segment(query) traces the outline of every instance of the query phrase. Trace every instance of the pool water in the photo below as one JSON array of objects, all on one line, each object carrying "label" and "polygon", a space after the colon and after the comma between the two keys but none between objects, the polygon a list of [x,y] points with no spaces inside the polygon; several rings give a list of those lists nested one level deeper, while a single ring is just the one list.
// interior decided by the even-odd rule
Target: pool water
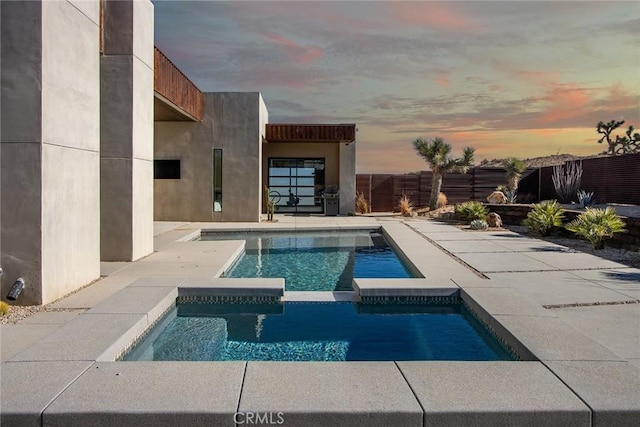
[{"label": "pool water", "polygon": [[431,360],[486,361],[493,360],[513,360],[509,353],[496,341],[461,303],[443,305],[369,304],[365,305],[346,302],[330,303],[289,302],[282,304],[180,304],[139,344],[123,360],[202,361],[386,361]]},{"label": "pool water", "polygon": [[229,233],[203,234],[201,240],[246,240],[245,252],[225,276],[239,278],[284,278],[286,291],[345,291],[352,290],[352,278],[403,278],[414,277],[408,268],[399,258],[380,233],[365,230],[359,231],[278,233]]}]

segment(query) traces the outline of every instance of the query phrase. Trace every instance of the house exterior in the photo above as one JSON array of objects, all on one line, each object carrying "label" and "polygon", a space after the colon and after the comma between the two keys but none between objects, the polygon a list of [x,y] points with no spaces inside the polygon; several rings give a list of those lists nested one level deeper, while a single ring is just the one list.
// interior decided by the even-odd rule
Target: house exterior
[{"label": "house exterior", "polygon": [[[264,187],[268,186],[275,199],[277,213],[324,213],[323,193],[328,186],[336,186],[345,196],[340,199],[340,215],[354,211],[355,184],[355,125],[326,125],[268,124],[268,111],[260,93],[203,93],[203,118],[199,121],[156,121],[154,134],[156,170],[154,192],[154,214],[156,220],[177,221],[227,221],[258,222],[266,208],[264,200]],[[169,174],[165,167],[180,173]]]},{"label": "house exterior", "polygon": [[267,107],[260,93],[203,93],[154,46],[153,4],[148,0],[0,1],[1,30],[0,213],[0,264],[4,270],[0,297],[4,297],[18,276],[27,284],[18,304],[46,304],[100,278],[100,261],[134,261],[153,252],[153,220],[258,222],[265,208],[263,188],[267,185],[278,198],[277,212],[324,213],[322,194],[331,185],[340,189],[339,214],[353,212],[355,191],[355,125],[269,124]]}]

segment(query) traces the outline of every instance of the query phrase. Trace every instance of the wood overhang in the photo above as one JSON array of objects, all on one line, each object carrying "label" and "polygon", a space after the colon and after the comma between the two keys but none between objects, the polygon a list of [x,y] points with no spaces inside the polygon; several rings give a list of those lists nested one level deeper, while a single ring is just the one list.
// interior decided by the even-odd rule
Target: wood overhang
[{"label": "wood overhang", "polygon": [[350,143],[356,140],[356,124],[279,124],[266,124],[265,136],[266,142],[305,142],[328,143]]},{"label": "wood overhang", "polygon": [[203,93],[155,46],[154,57],[154,121],[201,121],[203,116]]}]

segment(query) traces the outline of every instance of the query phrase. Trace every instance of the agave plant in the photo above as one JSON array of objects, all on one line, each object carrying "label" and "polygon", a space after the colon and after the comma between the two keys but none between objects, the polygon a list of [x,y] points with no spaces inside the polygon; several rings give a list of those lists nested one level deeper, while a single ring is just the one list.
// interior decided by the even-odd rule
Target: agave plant
[{"label": "agave plant", "polygon": [[488,212],[488,210],[482,203],[475,201],[469,201],[455,206],[455,213],[458,218],[464,221],[471,222],[478,219],[485,219]]},{"label": "agave plant", "polygon": [[549,235],[555,229],[561,226],[564,218],[564,209],[554,200],[552,201],[545,201],[538,204],[534,204],[532,211],[529,212],[523,223],[527,228],[544,236]]},{"label": "agave plant", "polygon": [[513,189],[515,190],[507,190],[504,192],[505,198],[507,204],[512,204],[516,202],[518,196],[517,195],[517,190]]},{"label": "agave plant", "polygon": [[605,209],[589,208],[566,226],[565,228],[573,232],[587,240],[593,245],[594,249],[602,249],[604,246],[604,239],[613,237],[614,234],[626,231],[624,228],[625,223],[615,212],[612,208],[608,207]]},{"label": "agave plant", "polygon": [[489,225],[488,224],[485,220],[481,219],[477,219],[472,221],[471,220],[470,227],[471,229],[476,230],[483,230],[488,229]]},{"label": "agave plant", "polygon": [[581,207],[584,208],[590,207],[591,205],[595,204],[594,193],[595,192],[587,192],[582,190],[578,190],[577,193],[578,200]]}]

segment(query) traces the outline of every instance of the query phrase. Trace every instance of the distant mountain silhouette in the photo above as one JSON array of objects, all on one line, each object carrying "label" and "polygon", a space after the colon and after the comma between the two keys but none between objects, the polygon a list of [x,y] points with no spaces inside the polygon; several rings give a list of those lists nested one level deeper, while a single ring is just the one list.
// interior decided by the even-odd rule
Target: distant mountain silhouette
[{"label": "distant mountain silhouette", "polygon": [[[536,168],[548,166],[552,166],[564,164],[566,161],[577,160],[600,157],[607,157],[601,154],[588,156],[579,156],[567,154],[556,154],[558,155],[553,155],[541,157],[537,157],[523,160],[528,168]],[[485,163],[477,164],[477,166],[484,167],[490,167],[499,168],[503,167],[503,163],[504,159],[492,159]]]}]

